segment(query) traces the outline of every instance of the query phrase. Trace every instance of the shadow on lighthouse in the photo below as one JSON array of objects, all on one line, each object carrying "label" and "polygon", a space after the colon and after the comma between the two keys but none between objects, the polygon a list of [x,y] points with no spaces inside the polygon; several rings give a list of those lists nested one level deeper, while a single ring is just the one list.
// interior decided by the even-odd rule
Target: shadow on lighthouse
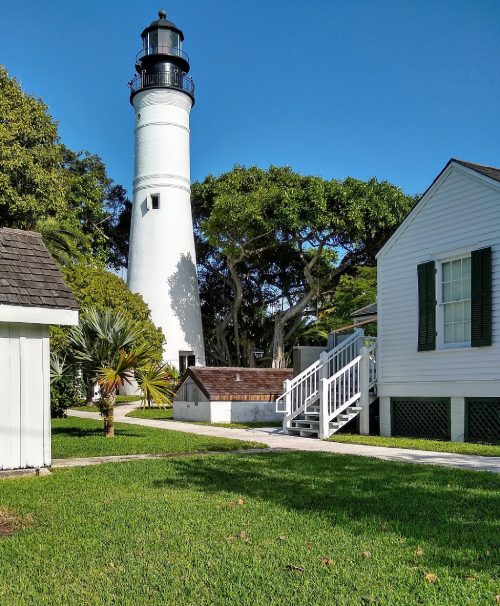
[{"label": "shadow on lighthouse", "polygon": [[175,271],[168,280],[170,298],[172,309],[178,320],[184,333],[187,342],[194,352],[198,353],[203,351],[203,338],[200,311],[199,294],[199,288],[196,267],[189,252],[188,254],[182,254]]}]

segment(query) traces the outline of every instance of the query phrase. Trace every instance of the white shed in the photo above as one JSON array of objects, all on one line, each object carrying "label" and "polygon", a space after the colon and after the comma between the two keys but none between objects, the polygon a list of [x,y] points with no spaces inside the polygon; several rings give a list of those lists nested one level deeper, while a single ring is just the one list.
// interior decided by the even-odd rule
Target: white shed
[{"label": "white shed", "polygon": [[47,250],[39,233],[3,228],[0,232],[0,470],[41,469],[51,465],[49,325],[76,325],[78,321],[78,305],[54,261]]},{"label": "white shed", "polygon": [[223,423],[242,422],[274,422],[282,420],[284,414],[276,412],[275,405],[276,398],[283,393],[283,382],[292,378],[293,373],[291,369],[218,367],[189,367],[173,402],[174,419]]},{"label": "white shed", "polygon": [[485,441],[500,440],[500,169],[451,159],[439,174],[413,210],[378,254],[378,292],[377,296],[378,334],[378,394],[380,398],[380,421],[382,435],[414,435],[447,439]]}]

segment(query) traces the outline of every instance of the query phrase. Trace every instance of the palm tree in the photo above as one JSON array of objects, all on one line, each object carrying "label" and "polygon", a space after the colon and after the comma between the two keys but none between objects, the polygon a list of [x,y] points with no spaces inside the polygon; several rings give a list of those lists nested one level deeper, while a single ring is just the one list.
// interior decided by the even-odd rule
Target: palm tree
[{"label": "palm tree", "polygon": [[88,380],[99,384],[101,395],[98,405],[104,420],[105,435],[111,438],[114,434],[114,417],[113,413],[116,400],[117,389],[133,379],[133,373],[145,351],[143,348],[134,348],[134,344],[140,337],[143,331],[136,323],[125,318],[116,311],[100,311],[90,307],[82,314],[79,325],[72,328],[69,333],[69,358],[72,365],[79,369]]},{"label": "palm tree", "polygon": [[147,362],[135,370],[135,379],[142,395],[142,405],[144,409],[146,405],[150,407],[154,404],[161,406],[167,405],[171,403],[174,392],[171,388],[178,378],[178,373],[168,365],[154,361],[152,362]]},{"label": "palm tree", "polygon": [[54,218],[50,217],[38,221],[35,226],[35,231],[40,233],[45,244],[54,259],[61,265],[69,265],[76,261],[82,262],[85,258],[83,250],[87,249],[89,245],[87,237],[79,230],[69,225]]},{"label": "palm tree", "polygon": [[116,401],[116,396],[118,388],[123,386],[126,382],[130,383],[133,376],[133,371],[136,367],[137,363],[137,358],[135,352],[128,352],[124,350],[120,350],[117,357],[109,366],[103,367],[99,370],[97,379],[100,389],[101,395],[99,407],[104,420],[104,431],[106,437],[114,437],[114,409]]}]

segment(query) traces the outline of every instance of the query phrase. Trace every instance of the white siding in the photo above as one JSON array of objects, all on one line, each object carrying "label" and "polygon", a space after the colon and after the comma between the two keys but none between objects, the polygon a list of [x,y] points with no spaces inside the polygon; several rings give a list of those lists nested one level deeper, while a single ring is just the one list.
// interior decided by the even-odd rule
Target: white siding
[{"label": "white siding", "polygon": [[[395,239],[381,253],[378,260],[378,293],[379,381],[382,396],[393,394],[383,388],[384,384],[419,383],[443,383],[500,381],[500,190],[458,168],[452,166],[441,178],[440,183]],[[493,346],[487,347],[417,352],[418,303],[417,298],[417,264],[466,249],[471,250],[487,246],[492,246],[493,264]]]},{"label": "white siding", "polygon": [[11,469],[31,467],[36,468],[50,465],[51,460],[50,437],[50,380],[48,327],[38,325],[14,324],[0,323],[0,469]]}]

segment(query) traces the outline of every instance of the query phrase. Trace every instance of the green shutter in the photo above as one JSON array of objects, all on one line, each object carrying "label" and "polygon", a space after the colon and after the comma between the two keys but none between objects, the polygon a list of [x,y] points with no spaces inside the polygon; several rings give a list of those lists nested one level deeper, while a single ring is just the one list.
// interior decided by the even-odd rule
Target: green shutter
[{"label": "green shutter", "polygon": [[475,347],[492,345],[492,273],[491,248],[485,248],[477,250],[471,252],[471,305],[472,311],[471,334],[471,345]]},{"label": "green shutter", "polygon": [[436,306],[435,263],[431,261],[417,266],[418,284],[418,351],[429,351],[435,349],[436,337]]}]

